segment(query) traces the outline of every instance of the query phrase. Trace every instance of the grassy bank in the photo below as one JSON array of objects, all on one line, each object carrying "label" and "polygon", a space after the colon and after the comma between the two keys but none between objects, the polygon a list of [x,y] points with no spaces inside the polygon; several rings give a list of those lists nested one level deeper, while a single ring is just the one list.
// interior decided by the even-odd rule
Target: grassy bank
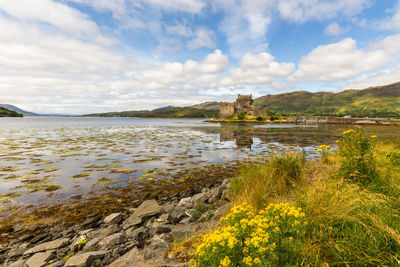
[{"label": "grassy bank", "polygon": [[304,154],[297,152],[272,156],[266,161],[255,164],[242,166],[240,174],[231,180],[231,195],[232,209],[214,232],[207,233],[196,249],[196,256],[193,260],[193,265],[200,266],[286,266],[399,266],[400,260],[400,142],[380,140],[375,136],[366,136],[358,129],[345,131],[342,138],[338,141],[338,150],[332,153],[329,146],[320,145],[321,159],[305,160]]}]

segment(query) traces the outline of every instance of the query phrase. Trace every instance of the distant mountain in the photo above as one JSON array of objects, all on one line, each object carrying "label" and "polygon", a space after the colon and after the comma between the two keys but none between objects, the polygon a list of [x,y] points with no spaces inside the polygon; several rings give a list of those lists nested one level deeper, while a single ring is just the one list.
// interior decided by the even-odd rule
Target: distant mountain
[{"label": "distant mountain", "polygon": [[177,108],[173,106],[165,106],[167,107],[163,107],[152,110],[154,112],[161,111],[165,111],[170,109]]},{"label": "distant mountain", "polygon": [[135,111],[113,112],[93,114],[85,115],[92,117],[134,117],[155,118],[198,118],[215,117],[219,115],[219,110],[209,110],[197,109],[189,107],[175,107],[170,109],[147,111]]},{"label": "distant mountain", "polygon": [[23,117],[23,115],[22,114],[12,110],[10,110],[6,108],[0,106],[0,117]]},{"label": "distant mountain", "polygon": [[213,101],[215,102],[207,102],[191,106],[189,107],[193,108],[207,110],[218,110],[219,112],[220,106],[220,102],[217,102]]},{"label": "distant mountain", "polygon": [[281,114],[306,115],[322,115],[339,116],[350,115],[356,117],[393,117],[400,118],[400,82],[384,86],[371,87],[361,90],[346,90],[338,93],[328,92],[321,92],[313,93],[305,91],[298,91],[289,93],[274,95],[268,95],[260,97],[254,100],[255,107],[261,109],[275,112]]},{"label": "distant mountain", "polygon": [[26,111],[17,107],[13,105],[7,104],[0,104],[0,108],[1,107],[5,108],[9,110],[15,111],[24,115],[25,116],[38,116],[38,114],[31,112]]}]

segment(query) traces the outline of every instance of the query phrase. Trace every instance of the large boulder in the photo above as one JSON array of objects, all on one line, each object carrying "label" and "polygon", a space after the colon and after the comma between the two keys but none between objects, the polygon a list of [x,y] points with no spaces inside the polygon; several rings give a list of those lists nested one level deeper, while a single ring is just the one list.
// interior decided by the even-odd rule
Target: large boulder
[{"label": "large boulder", "polygon": [[55,255],[54,256],[54,251],[45,251],[47,252],[43,252],[37,253],[30,257],[25,263],[26,266],[29,267],[39,267],[46,266],[48,262],[49,261],[53,259]]},{"label": "large boulder", "polygon": [[61,238],[59,239],[44,243],[38,245],[25,251],[24,254],[24,255],[31,254],[44,251],[56,249],[66,246],[70,241],[70,239],[68,238]]},{"label": "large boulder", "polygon": [[72,257],[67,260],[64,266],[67,267],[85,267],[90,266],[98,259],[103,259],[107,253],[106,251],[92,251],[94,252],[89,252],[81,254],[78,254]]},{"label": "large boulder", "polygon": [[143,202],[134,212],[124,223],[124,229],[140,224],[144,218],[156,215],[157,214],[161,213],[162,207],[158,205],[157,201],[153,199],[154,200],[148,200]]}]

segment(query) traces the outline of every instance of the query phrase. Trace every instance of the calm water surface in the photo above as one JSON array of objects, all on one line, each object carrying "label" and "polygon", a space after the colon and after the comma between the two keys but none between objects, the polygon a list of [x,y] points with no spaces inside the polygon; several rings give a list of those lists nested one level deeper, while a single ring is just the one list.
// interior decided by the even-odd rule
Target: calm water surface
[{"label": "calm water surface", "polygon": [[[120,187],[131,181],[139,179],[155,179],[172,175],[180,170],[213,164],[229,164],[234,161],[255,159],[268,156],[272,152],[278,153],[286,150],[295,149],[305,150],[309,158],[318,156],[316,152],[319,145],[326,144],[334,146],[341,133],[351,126],[325,125],[262,125],[214,124],[206,123],[200,120],[160,119],[115,118],[43,117],[27,117],[23,118],[0,118],[0,200],[29,204],[45,202],[51,199],[61,199],[102,188],[106,185]],[[381,138],[400,138],[400,127],[363,127],[367,133],[377,135]]]}]

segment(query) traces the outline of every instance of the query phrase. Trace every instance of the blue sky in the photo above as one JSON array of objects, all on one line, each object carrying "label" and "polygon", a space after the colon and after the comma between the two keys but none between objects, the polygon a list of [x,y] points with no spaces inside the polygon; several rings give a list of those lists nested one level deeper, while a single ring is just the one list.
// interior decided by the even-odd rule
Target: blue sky
[{"label": "blue sky", "polygon": [[97,112],[151,109],[168,105],[185,106],[208,101],[232,101],[237,93],[251,93],[256,96],[301,90],[316,91],[339,91],[350,88],[362,88],[400,81],[400,0],[376,0],[213,0],[3,0],[0,5],[0,102],[12,104],[34,112],[78,114]]}]

